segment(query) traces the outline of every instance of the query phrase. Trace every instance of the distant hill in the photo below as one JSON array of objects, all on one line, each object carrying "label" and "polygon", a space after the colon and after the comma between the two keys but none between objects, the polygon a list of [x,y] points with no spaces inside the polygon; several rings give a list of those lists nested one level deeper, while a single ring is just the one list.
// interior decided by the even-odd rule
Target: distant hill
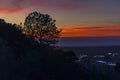
[{"label": "distant hill", "polygon": [[72,37],[70,38],[60,38],[59,43],[57,45],[61,47],[93,47],[96,46],[94,47],[99,46],[120,46],[120,37],[78,37],[76,38]]}]

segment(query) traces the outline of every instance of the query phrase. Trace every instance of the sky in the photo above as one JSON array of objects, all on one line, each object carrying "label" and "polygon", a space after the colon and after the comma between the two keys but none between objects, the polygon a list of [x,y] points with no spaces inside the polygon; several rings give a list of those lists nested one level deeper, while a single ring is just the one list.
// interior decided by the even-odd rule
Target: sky
[{"label": "sky", "polygon": [[38,11],[42,13],[51,15],[52,18],[56,20],[57,20],[56,24],[58,28],[62,28],[63,29],[62,33],[62,37],[87,37],[110,36],[120,36],[120,0],[0,0],[0,18],[4,18],[7,22],[20,24],[18,23],[22,22],[23,24],[25,18],[29,13],[34,11]]}]

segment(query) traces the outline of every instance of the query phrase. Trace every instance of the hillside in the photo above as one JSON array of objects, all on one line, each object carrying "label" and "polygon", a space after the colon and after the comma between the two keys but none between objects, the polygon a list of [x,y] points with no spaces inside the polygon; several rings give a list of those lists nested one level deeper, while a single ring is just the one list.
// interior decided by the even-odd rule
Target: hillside
[{"label": "hillside", "polygon": [[93,80],[89,73],[82,67],[74,61],[78,59],[75,54],[71,51],[64,51],[58,48],[48,45],[40,45],[32,40],[28,38],[19,31],[19,28],[18,28],[14,25],[7,23],[6,23],[3,21],[1,21],[0,24],[0,80],[75,80],[86,80],[90,79]]},{"label": "hillside", "polygon": [[[107,70],[106,65],[105,68],[99,64],[99,65],[98,65],[95,64],[94,66],[89,62],[94,58],[89,57],[85,58],[83,58],[82,62],[79,62],[80,60],[73,51],[69,50],[65,51],[59,47],[53,46],[51,46],[47,44],[40,44],[34,40],[23,34],[22,33],[18,27],[18,26],[7,23],[5,23],[4,21],[0,22],[0,80],[111,80],[115,77],[113,77],[110,79],[110,76],[108,76],[108,72],[106,77],[106,73],[103,72]],[[84,47],[78,49],[85,51],[88,50],[88,53],[95,51],[94,53],[96,54],[96,51],[90,48],[86,48]],[[98,70],[100,71],[101,72],[99,73],[95,70]],[[99,66],[100,65],[101,69],[99,70]],[[118,76],[114,78],[117,80],[117,79]],[[114,71],[115,72],[114,76],[115,74],[119,75]],[[118,68],[119,70],[119,66],[118,64]],[[103,49],[102,53],[104,51]],[[92,66],[94,67],[90,67],[91,66]],[[101,70],[102,68],[102,72]]]}]

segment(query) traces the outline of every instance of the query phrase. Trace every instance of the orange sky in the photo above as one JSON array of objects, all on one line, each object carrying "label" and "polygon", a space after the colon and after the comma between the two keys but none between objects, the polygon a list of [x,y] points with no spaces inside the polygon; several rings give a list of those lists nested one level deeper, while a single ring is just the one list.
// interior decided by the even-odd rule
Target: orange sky
[{"label": "orange sky", "polygon": [[120,26],[106,26],[102,27],[85,27],[79,28],[65,29],[62,31],[61,37],[108,37],[113,36],[111,37],[116,36],[120,36]]},{"label": "orange sky", "polygon": [[[0,0],[0,18],[7,20],[5,21],[7,22],[20,24],[21,22],[24,24],[25,19],[30,12],[36,11],[40,12],[44,14],[49,14],[53,19],[57,20],[56,24],[58,28],[63,28],[62,37],[103,37],[116,36],[120,36],[120,0]],[[97,26],[99,27],[96,27]]]}]

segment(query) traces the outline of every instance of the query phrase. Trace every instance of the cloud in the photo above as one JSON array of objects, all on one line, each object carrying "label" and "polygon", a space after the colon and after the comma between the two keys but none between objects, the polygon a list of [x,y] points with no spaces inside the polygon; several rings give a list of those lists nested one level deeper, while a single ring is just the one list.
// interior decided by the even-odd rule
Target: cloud
[{"label": "cloud", "polygon": [[[21,11],[25,9],[37,7],[42,8],[52,8],[60,10],[78,10],[82,8],[84,6],[81,4],[83,1],[84,0],[74,0],[76,1],[71,0],[67,1],[69,0],[0,0],[0,13],[2,13],[6,14],[4,13],[8,14],[17,12]],[[79,2],[81,1],[81,3]]]},{"label": "cloud", "polygon": [[[44,0],[46,1],[42,1],[42,5],[46,5],[41,7],[48,8],[52,8],[60,10],[79,10],[84,7],[85,7],[83,3],[82,5],[83,1],[83,0],[73,0],[75,1],[71,0]],[[36,3],[36,6],[41,6],[41,1],[39,0],[33,3]],[[84,1],[84,2],[85,2],[86,1]]]},{"label": "cloud", "polygon": [[54,6],[56,9],[67,10],[78,10],[82,8],[83,7],[77,4],[71,4],[73,5],[67,4],[58,4]]},{"label": "cloud", "polygon": [[62,37],[105,37],[116,36],[120,36],[120,26],[102,26],[100,27],[87,27],[77,28],[67,29],[63,29],[62,33]]},{"label": "cloud", "polygon": [[24,0],[0,0],[0,13],[5,13],[3,14],[7,13],[5,14],[14,13],[20,11],[30,6],[28,1]]}]

